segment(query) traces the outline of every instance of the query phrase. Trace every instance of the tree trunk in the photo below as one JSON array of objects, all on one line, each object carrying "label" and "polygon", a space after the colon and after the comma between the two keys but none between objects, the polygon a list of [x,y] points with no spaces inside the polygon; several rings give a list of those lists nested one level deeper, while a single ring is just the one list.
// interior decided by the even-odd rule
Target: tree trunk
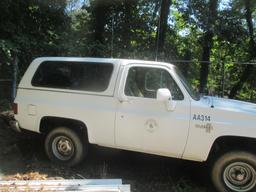
[{"label": "tree trunk", "polygon": [[[254,40],[254,34],[252,18],[251,1],[252,0],[245,0],[245,6],[246,12],[245,17],[246,15],[246,20],[249,31],[250,40],[249,43],[249,47],[248,51],[250,56],[249,60],[252,60],[256,58],[256,51],[255,53],[256,48],[256,44]],[[254,66],[252,65],[246,65],[245,69],[243,71],[239,81],[234,85],[230,92],[229,97],[230,98],[234,98],[237,94],[242,88],[245,82],[248,81],[248,80],[252,74]]]},{"label": "tree trunk", "polygon": [[106,20],[104,18],[106,17],[105,10],[106,9],[105,6],[101,5],[98,5],[95,10],[95,37],[94,37],[96,41],[101,42],[99,43],[103,43],[103,38],[104,26],[106,22]]},{"label": "tree trunk", "polygon": [[215,22],[217,15],[217,10],[218,0],[210,0],[209,3],[209,9],[208,22],[207,29],[203,38],[203,42],[202,47],[203,51],[201,61],[202,61],[200,65],[200,83],[199,92],[201,93],[205,93],[206,91],[207,82],[209,73],[209,71],[210,55],[213,43],[213,39],[214,33],[213,34]]},{"label": "tree trunk", "polygon": [[[100,0],[96,0],[92,1],[92,14],[94,19],[93,23],[94,31],[94,40],[96,44],[104,44],[104,36],[103,38],[104,31],[104,27],[107,21],[106,19],[107,15],[108,6],[107,5],[104,1]],[[97,46],[93,48],[92,52],[92,56],[102,56],[100,51],[98,50],[98,46]]]},{"label": "tree trunk", "polygon": [[163,50],[165,39],[168,23],[168,18],[171,4],[171,0],[162,0],[161,3],[160,14],[160,18],[157,33],[156,46],[159,51],[160,52],[164,51]]},{"label": "tree trunk", "polygon": [[204,36],[203,39],[203,51],[200,66],[200,86],[199,91],[200,93],[204,93],[206,92],[206,88],[209,71],[210,59],[210,54],[212,46],[213,40],[213,33],[209,31],[207,31]]}]

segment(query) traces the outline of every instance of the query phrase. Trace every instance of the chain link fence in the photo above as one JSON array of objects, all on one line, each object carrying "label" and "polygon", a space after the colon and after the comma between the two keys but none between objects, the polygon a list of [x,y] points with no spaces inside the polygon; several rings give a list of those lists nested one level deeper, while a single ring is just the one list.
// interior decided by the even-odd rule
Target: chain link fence
[{"label": "chain link fence", "polygon": [[168,62],[176,65],[182,71],[184,75],[189,81],[192,85],[195,90],[199,92],[200,80],[200,67],[201,63],[209,66],[209,70],[206,87],[206,94],[213,96],[229,98],[231,91],[236,84],[241,81],[241,77],[246,67],[250,65],[251,66],[250,71],[247,79],[243,84],[241,90],[239,90],[234,98],[240,100],[248,101],[256,103],[256,62],[229,62],[217,61],[213,62],[193,60],[173,60]]},{"label": "chain link fence", "polygon": [[[228,97],[233,86],[238,82],[243,71],[248,64],[253,66],[252,70],[254,70],[252,74],[244,84],[241,90],[240,90],[235,98],[241,100],[250,101],[256,103],[256,63],[252,62],[226,62],[218,61],[212,62],[193,60],[172,60],[168,61],[165,61],[174,64],[182,71],[184,75],[189,81],[192,85],[194,89],[199,90],[200,80],[200,64],[202,63],[209,66],[209,71],[207,83],[206,88],[207,86],[207,95],[215,96],[220,97]],[[7,79],[0,79],[0,100],[5,100],[12,101],[15,95],[16,87],[18,83],[16,79],[21,79],[17,77],[18,65],[14,65],[12,74],[13,76]]]}]

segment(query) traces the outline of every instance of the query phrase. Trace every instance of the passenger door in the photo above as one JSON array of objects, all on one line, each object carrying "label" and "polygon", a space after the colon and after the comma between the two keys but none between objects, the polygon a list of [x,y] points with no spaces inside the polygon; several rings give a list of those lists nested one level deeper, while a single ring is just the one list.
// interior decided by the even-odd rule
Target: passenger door
[{"label": "passenger door", "polygon": [[[190,101],[184,97],[184,95],[171,75],[169,69],[166,67],[157,67],[149,65],[130,65],[125,67],[123,75],[123,86],[119,90],[120,101],[117,107],[115,139],[117,147],[132,150],[174,157],[181,157],[186,143],[189,127],[189,121]],[[171,111],[166,108],[166,103],[156,100],[156,93],[159,88],[168,88],[172,94],[172,97],[176,107]]]}]

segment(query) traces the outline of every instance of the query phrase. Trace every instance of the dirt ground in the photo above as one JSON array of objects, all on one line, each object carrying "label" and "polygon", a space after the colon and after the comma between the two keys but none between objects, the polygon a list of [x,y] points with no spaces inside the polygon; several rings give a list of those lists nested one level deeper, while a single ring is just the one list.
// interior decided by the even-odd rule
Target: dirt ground
[{"label": "dirt ground", "polygon": [[51,163],[44,154],[43,144],[43,140],[41,137],[28,134],[22,134],[16,133],[9,129],[5,123],[0,117],[0,178],[19,173],[22,174],[32,172],[38,172],[41,174],[46,174],[50,177],[62,177],[66,179],[78,179],[85,178],[89,179],[108,178],[121,178],[125,184],[130,184],[132,191],[139,192],[153,192],[157,191],[162,192],[191,192],[189,191],[201,192],[212,191],[209,179],[207,173],[207,168],[205,165],[196,163],[155,156],[132,152],[110,149],[94,146],[90,146],[89,156],[85,162],[74,168],[61,167],[61,166]]}]

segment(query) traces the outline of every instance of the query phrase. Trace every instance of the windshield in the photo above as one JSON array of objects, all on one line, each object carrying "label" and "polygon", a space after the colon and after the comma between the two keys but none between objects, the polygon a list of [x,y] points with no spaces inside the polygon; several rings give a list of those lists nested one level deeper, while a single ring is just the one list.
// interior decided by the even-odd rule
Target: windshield
[{"label": "windshield", "polygon": [[198,101],[199,99],[200,101],[200,97],[199,94],[195,91],[194,90],[190,84],[189,84],[187,80],[181,72],[177,67],[174,67],[174,70],[179,78],[179,79],[187,91],[193,99]]}]

